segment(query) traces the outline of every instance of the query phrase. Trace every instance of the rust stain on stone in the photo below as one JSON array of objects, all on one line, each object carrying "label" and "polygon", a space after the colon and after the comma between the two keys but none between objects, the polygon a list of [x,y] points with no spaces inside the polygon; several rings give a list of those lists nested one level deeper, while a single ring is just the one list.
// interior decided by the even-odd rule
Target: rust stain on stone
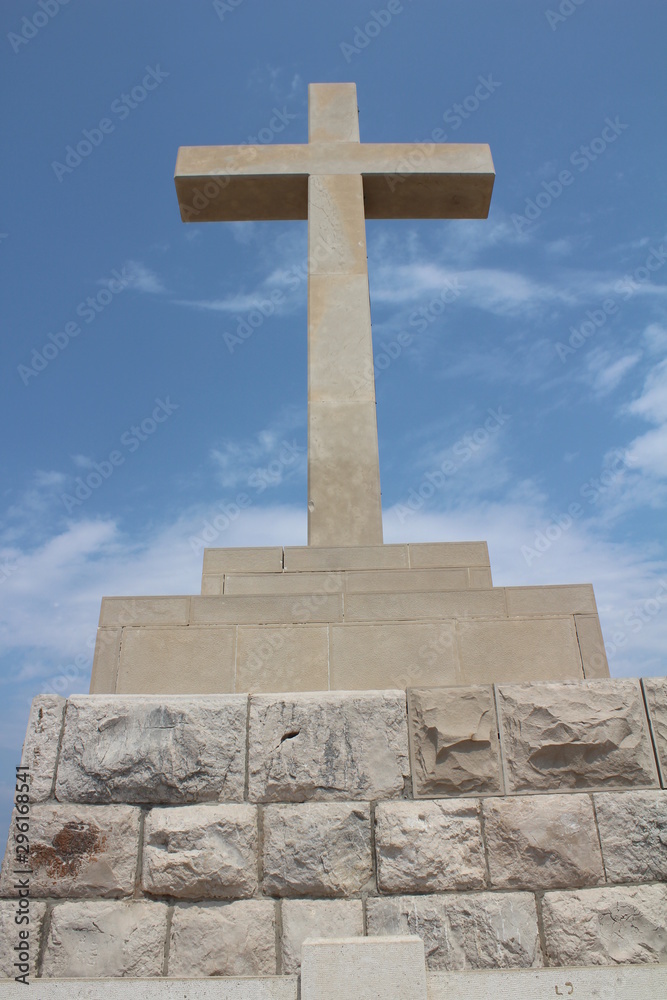
[{"label": "rust stain on stone", "polygon": [[68,821],[52,840],[52,846],[45,844],[36,844],[31,851],[31,859],[35,868],[44,868],[48,876],[53,879],[76,876],[84,865],[96,859],[106,846],[106,838],[95,824],[81,821]]}]

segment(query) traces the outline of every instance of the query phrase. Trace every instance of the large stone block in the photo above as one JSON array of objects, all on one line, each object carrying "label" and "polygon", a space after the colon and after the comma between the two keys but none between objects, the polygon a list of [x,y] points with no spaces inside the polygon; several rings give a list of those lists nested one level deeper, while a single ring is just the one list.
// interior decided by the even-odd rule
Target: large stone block
[{"label": "large stone block", "polygon": [[179,695],[234,692],[236,628],[232,627],[211,628],[191,626],[124,628],[118,675],[118,692],[124,694],[150,694],[156,691]]},{"label": "large stone block", "polygon": [[345,587],[347,594],[371,594],[449,591],[462,591],[468,589],[469,581],[467,568],[453,568],[451,569],[397,570],[351,571],[346,574]]},{"label": "large stone block", "polygon": [[329,650],[328,627],[303,625],[278,627],[262,626],[258,627],[240,626],[238,632],[236,660],[236,690],[246,692],[288,692],[328,690]]},{"label": "large stone block", "polygon": [[653,1000],[667,994],[667,966],[645,966],[580,967],[539,970],[495,970],[468,972],[440,972],[428,974],[428,1000],[525,1000],[545,1000],[552,997],[582,997],[588,1000]]},{"label": "large stone block", "polygon": [[205,804],[181,807],[152,809],[146,817],[144,837],[142,887],[148,894],[191,898],[239,898],[252,896],[258,885],[258,840],[256,807],[242,804]]},{"label": "large stone block", "polygon": [[460,652],[461,676],[464,683],[479,684],[506,681],[512,681],[583,679],[583,673],[573,616],[557,618],[533,618],[489,621],[477,620],[460,621],[457,632]]},{"label": "large stone block", "polygon": [[457,894],[384,898],[368,898],[367,903],[367,931],[369,935],[416,934],[424,940],[428,969],[525,968],[542,966],[535,901],[531,893],[499,893]]},{"label": "large stone block", "polygon": [[512,792],[569,788],[592,789],[610,787],[657,786],[657,774],[638,680],[585,680],[579,683],[500,685],[497,690],[502,750],[507,790]]},{"label": "large stone block", "polygon": [[353,995],[359,1000],[427,1000],[426,970],[423,941],[418,936],[382,938],[344,938],[336,940],[311,940],[304,945],[301,978],[301,995],[304,1000],[338,1000],[343,994]]},{"label": "large stone block", "polygon": [[168,964],[168,976],[189,978],[207,976],[274,976],[277,970],[276,957],[275,904],[267,900],[242,900],[230,903],[182,904],[175,906],[172,920]]},{"label": "large stone block", "polygon": [[609,668],[602,634],[599,619],[597,615],[575,615],[575,622],[578,642],[580,648],[584,675],[586,679],[603,678],[609,678]]},{"label": "large stone block", "polygon": [[51,796],[53,789],[58,751],[60,740],[66,703],[65,699],[56,695],[38,695],[32,702],[23,748],[21,764],[28,769],[30,777],[30,797],[32,804],[43,801]]},{"label": "large stone block", "polygon": [[661,776],[662,787],[667,787],[667,678],[645,678],[642,683],[644,689],[649,716],[650,726]]},{"label": "large stone block", "polygon": [[[42,927],[47,908],[45,903],[31,900],[29,910],[29,923],[17,925],[15,919],[17,912],[17,902],[13,900],[0,900],[0,979],[12,979],[21,973],[13,964],[19,960],[13,948],[25,943],[25,938],[19,938],[19,932],[28,930],[29,934],[28,940],[30,957],[28,962],[30,969],[28,976],[31,983],[35,976],[39,944],[42,933]],[[23,984],[17,984],[17,990],[23,988]]]},{"label": "large stone block", "polygon": [[372,879],[370,812],[368,804],[328,802],[268,806],[264,810],[263,892],[277,896],[346,896],[358,894]]},{"label": "large stone block", "polygon": [[224,587],[224,594],[237,595],[284,594],[292,595],[329,594],[342,593],[344,589],[344,576],[342,572],[285,572],[278,574],[229,574],[225,576]]},{"label": "large stone block", "polygon": [[505,616],[505,601],[503,588],[490,590],[473,590],[413,593],[349,594],[345,601],[345,621],[413,621],[423,619],[454,619],[476,617]]},{"label": "large stone block", "polygon": [[326,899],[311,900],[307,899],[295,900],[286,899],[281,903],[282,917],[282,974],[298,973],[301,963],[302,946],[305,940],[311,938],[337,938],[355,936],[364,936],[362,900]]},{"label": "large stone block", "polygon": [[192,624],[293,624],[309,622],[325,622],[342,620],[342,596],[338,594],[310,595],[284,595],[267,594],[257,596],[245,595],[213,596],[197,596],[192,598]]},{"label": "large stone block", "polygon": [[[140,809],[120,805],[104,806],[88,806],[53,803],[34,805],[30,814],[30,892],[32,897],[79,897],[84,896],[109,897],[129,895],[134,891],[139,850]],[[15,896],[15,878],[12,874],[12,857],[9,848],[14,839],[11,831],[0,884],[0,895]]]},{"label": "large stone block", "polygon": [[491,686],[445,688],[413,688],[408,693],[411,754],[414,793],[416,797],[429,797],[474,794],[497,794],[503,791],[495,703]]},{"label": "large stone block", "polygon": [[201,583],[201,596],[218,596],[223,594],[224,586],[224,576],[220,575],[203,575]]},{"label": "large stone block", "polygon": [[97,632],[89,694],[107,694],[116,692],[122,633],[122,627],[114,628],[98,628]]},{"label": "large stone block", "polygon": [[507,611],[509,616],[546,615],[597,614],[597,609],[592,584],[576,585],[506,587]]},{"label": "large stone block", "polygon": [[491,589],[493,586],[492,576],[490,568],[478,567],[468,567],[469,588],[474,589]]},{"label": "large stone block", "polygon": [[550,964],[582,966],[620,964],[667,963],[667,885],[656,885],[607,887],[569,892],[551,892],[545,894],[542,906],[546,948]]},{"label": "large stone block", "polygon": [[188,625],[190,610],[190,596],[159,597],[106,597],[102,598],[99,627],[113,627],[151,625]]},{"label": "large stone block", "polygon": [[489,563],[488,547],[486,542],[449,542],[445,543],[412,543],[408,546],[410,563],[411,568],[430,568],[469,567],[473,566],[488,567]]},{"label": "large stone block", "polygon": [[281,573],[283,566],[283,550],[281,546],[268,547],[209,548],[204,550],[203,563],[203,571],[205,575],[216,574],[223,575],[227,573]]},{"label": "large stone block", "polygon": [[459,799],[455,801],[408,802],[386,802],[377,804],[375,815],[376,824],[375,839],[378,870],[378,887],[381,892],[410,894],[486,888],[487,882],[486,862],[480,822],[479,801],[472,799]]},{"label": "large stone block", "polygon": [[485,799],[482,805],[491,884],[500,888],[539,889],[596,885],[605,880],[593,807],[589,796],[559,794]]},{"label": "large stone block", "polygon": [[594,800],[605,868],[608,882],[621,882],[667,881],[667,791],[629,791],[616,793],[595,793]]},{"label": "large stone block", "polygon": [[424,623],[405,622],[396,624],[331,625],[331,649],[330,672],[332,690],[358,690],[381,689],[391,686],[405,688],[414,685],[434,685],[455,684],[460,682],[460,666],[454,622]]},{"label": "large stone block", "polygon": [[[93,984],[86,980],[65,980],[39,979],[30,981],[31,997],[35,1000],[297,1000],[298,976],[272,976],[268,977],[226,977],[222,979],[211,978],[151,979],[116,979],[98,980]],[[0,980],[0,999],[5,1000],[20,1000],[24,995],[24,985]],[[634,995],[630,1000],[645,1000]]]},{"label": "large stone block", "polygon": [[249,800],[258,802],[345,799],[393,798],[402,794],[409,773],[405,695],[401,690],[358,694],[342,692],[304,694],[280,697],[265,695],[251,696],[249,720]]},{"label": "large stone block", "polygon": [[284,569],[289,572],[306,570],[315,571],[393,569],[409,568],[408,547],[404,545],[381,545],[333,547],[310,546],[284,547]]},{"label": "large stone block", "polygon": [[172,804],[210,800],[242,800],[244,787],[247,699],[242,696],[209,696],[188,697],[76,696],[69,699],[56,785],[56,796],[62,801],[106,803],[117,802]]},{"label": "large stone block", "polygon": [[46,978],[103,978],[159,976],[163,974],[168,908],[164,903],[135,900],[131,901],[89,901],[63,902],[53,908],[44,951],[41,975]]}]

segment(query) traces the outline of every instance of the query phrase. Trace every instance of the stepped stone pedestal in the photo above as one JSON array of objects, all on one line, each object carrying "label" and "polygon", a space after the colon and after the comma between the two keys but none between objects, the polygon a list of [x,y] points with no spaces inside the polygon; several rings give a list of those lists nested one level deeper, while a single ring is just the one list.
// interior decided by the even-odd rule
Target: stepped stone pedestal
[{"label": "stepped stone pedestal", "polygon": [[415,686],[486,684],[496,681],[553,680],[596,678],[609,676],[592,587],[588,585],[544,587],[493,587],[486,542],[329,547],[301,547],[205,550],[201,596],[104,598],[102,605],[90,693],[206,693],[365,690]]},{"label": "stepped stone pedestal", "polygon": [[[623,1000],[659,989],[659,969],[634,968],[667,963],[667,791],[667,679],[609,679],[591,586],[494,588],[484,543],[321,548],[222,549],[205,552],[202,596],[104,598],[90,695],[35,698],[22,757],[31,774],[30,856],[31,972],[44,996],[59,1000],[59,981],[98,978],[109,998],[119,996],[117,980],[156,978],[179,984],[179,997],[209,997],[198,977],[222,977],[216,996],[285,1000],[294,996],[299,974],[303,998],[342,989],[331,969],[350,968],[348,989],[363,997],[390,955],[405,969],[426,949],[423,985],[390,976],[399,996],[530,996],[577,983]],[[19,896],[11,833],[0,881],[0,934],[12,942]],[[14,997],[12,952],[2,950],[0,996]]]}]

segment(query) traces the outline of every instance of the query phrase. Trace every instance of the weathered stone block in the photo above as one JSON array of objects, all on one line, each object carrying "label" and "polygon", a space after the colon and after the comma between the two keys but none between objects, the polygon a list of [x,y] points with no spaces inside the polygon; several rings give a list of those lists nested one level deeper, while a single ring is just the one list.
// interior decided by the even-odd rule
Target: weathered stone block
[{"label": "weathered stone block", "polygon": [[214,903],[195,905],[179,904],[174,909],[171,929],[168,968],[168,976],[189,978],[207,976],[274,976],[276,969],[275,904],[267,900],[244,900],[230,903]]},{"label": "weathered stone block", "polygon": [[382,893],[429,893],[453,890],[485,888],[487,884],[486,863],[481,831],[479,801],[472,799],[460,799],[456,801],[378,803],[375,814],[376,828],[375,839],[378,869],[378,888]]},{"label": "weathered stone block", "polygon": [[469,585],[470,589],[489,589],[493,587],[492,575],[490,568],[476,567],[469,567],[468,571]]},{"label": "weathered stone block", "polygon": [[232,627],[213,628],[192,626],[164,627],[124,628],[118,673],[118,692],[124,694],[149,694],[157,691],[174,695],[234,692],[236,628]]},{"label": "weathered stone block", "polygon": [[309,622],[326,622],[342,620],[342,598],[341,594],[291,595],[262,594],[257,596],[246,595],[198,596],[192,598],[192,624],[295,624]]},{"label": "weathered stone block", "polygon": [[55,777],[56,763],[66,703],[65,699],[56,695],[38,695],[32,702],[23,748],[21,763],[28,769],[30,776],[30,796],[32,804],[43,801],[51,796]]},{"label": "weathered stone block", "polygon": [[292,595],[332,594],[344,592],[344,575],[340,572],[300,572],[290,573],[282,573],[245,575],[239,574],[229,574],[225,576],[224,594],[235,595],[285,594]]},{"label": "weathered stone block", "polygon": [[[31,897],[76,897],[85,896],[108,897],[129,895],[134,891],[139,850],[139,830],[140,810],[127,806],[88,806],[53,803],[34,805],[30,814],[30,866],[33,870],[30,880]],[[0,884],[0,895],[13,896],[17,893],[12,887],[15,881],[12,871],[12,857],[9,850],[13,837],[11,832]]]},{"label": "weathered stone block", "polygon": [[323,570],[328,571],[352,569],[382,569],[409,568],[407,545],[384,545],[329,547],[314,546],[284,547],[284,571]]},{"label": "weathered stone block", "polygon": [[497,687],[501,739],[507,791],[643,786],[657,786],[657,774],[638,680],[631,679],[582,681],[578,683],[503,685]]},{"label": "weathered stone block", "polygon": [[667,881],[667,791],[629,791],[616,793],[595,793],[594,800],[605,868],[608,881],[621,882]]},{"label": "weathered stone block", "polygon": [[504,968],[541,967],[543,963],[539,941],[537,918],[534,896],[528,893],[497,893],[461,894],[383,898],[368,898],[367,903],[367,934],[374,935],[416,934],[424,940],[428,969]]},{"label": "weathered stone block", "polygon": [[650,725],[660,771],[662,787],[667,787],[667,678],[659,678],[647,678],[642,681],[648,709]]},{"label": "weathered stone block", "polygon": [[501,888],[537,889],[594,885],[604,882],[604,871],[592,803],[588,795],[542,795],[536,796],[485,799],[482,805],[491,883]]},{"label": "weathered stone block", "polygon": [[550,964],[582,966],[620,964],[667,963],[667,885],[656,885],[607,887],[569,892],[554,892],[545,894],[542,907],[546,947]]},{"label": "weathered stone block", "polygon": [[505,616],[505,600],[503,588],[491,590],[471,590],[415,593],[349,594],[345,601],[345,621],[412,621],[422,619],[454,619],[483,616]]},{"label": "weathered stone block", "polygon": [[206,804],[172,808],[152,809],[146,817],[144,839],[142,883],[144,891],[150,894],[192,898],[240,898],[252,896],[257,887],[258,857],[257,807],[241,804]]},{"label": "weathered stone block", "polygon": [[283,565],[283,551],[281,546],[268,547],[209,548],[204,550],[203,563],[203,571],[205,575],[216,574],[237,573],[281,573]]},{"label": "weathered stone block", "polygon": [[303,625],[278,627],[264,626],[257,627],[239,626],[238,631],[236,662],[236,690],[246,692],[316,691],[328,689],[328,670],[329,648],[327,627]]},{"label": "weathered stone block", "polygon": [[465,684],[485,684],[502,681],[515,682],[536,680],[545,681],[584,678],[573,616],[557,618],[532,618],[486,621],[468,619],[460,622],[457,629],[461,668],[460,677]]},{"label": "weathered stone block", "polygon": [[449,542],[447,543],[413,543],[409,544],[410,567],[437,568],[478,566],[489,567],[488,547],[486,542]]},{"label": "weathered stone block", "polygon": [[346,593],[353,594],[408,593],[415,592],[460,591],[468,589],[468,570],[464,568],[449,569],[399,570],[351,571],[346,574]]},{"label": "weathered stone block", "polygon": [[347,896],[359,893],[372,877],[370,813],[368,804],[344,803],[304,803],[296,805],[267,806],[264,811],[264,830],[263,889],[266,894],[281,896]]},{"label": "weathered stone block", "polygon": [[160,597],[106,597],[102,598],[99,627],[113,627],[149,625],[187,625],[189,620],[190,606],[190,597],[186,596]]},{"label": "weathered stone block", "polygon": [[364,936],[362,900],[325,899],[313,900],[294,900],[286,899],[281,903],[282,917],[282,974],[298,973],[301,963],[302,945],[307,938],[337,938],[353,936]]},{"label": "weathered stone block", "polygon": [[[12,979],[21,973],[15,968],[13,963],[17,961],[16,953],[13,948],[23,942],[19,939],[19,930],[29,930],[30,971],[27,978],[32,982],[36,973],[36,963],[38,952],[38,943],[41,937],[43,920],[46,913],[46,904],[32,900],[30,901],[29,924],[23,925],[16,925],[15,920],[17,905],[16,901],[0,900],[0,975],[0,979]],[[17,984],[17,989],[23,988],[23,984]]]},{"label": "weathered stone block", "polygon": [[427,797],[472,794],[496,794],[503,791],[495,705],[492,687],[414,688],[408,692],[410,737],[413,781],[415,797]]},{"label": "weathered stone block", "polygon": [[591,1000],[654,1000],[658,997],[667,995],[667,966],[622,966],[529,970],[525,969],[466,972],[439,972],[428,974],[428,1000],[524,1000],[545,1000],[552,997],[581,997]]},{"label": "weathered stone block", "polygon": [[304,1000],[339,1000],[342,994],[351,993],[358,1000],[427,1000],[426,970],[423,941],[418,936],[383,938],[358,938],[346,937],[335,940],[311,940],[304,944],[301,977],[301,995]]},{"label": "weathered stone block", "polygon": [[382,689],[390,686],[406,688],[415,685],[432,685],[455,684],[460,681],[460,665],[454,622],[422,623],[404,622],[360,625],[331,625],[331,689],[344,690]]},{"label": "weathered stone block", "polygon": [[575,623],[582,661],[583,671],[586,679],[603,678],[609,678],[609,668],[598,615],[575,615]]},{"label": "weathered stone block", "polygon": [[506,587],[507,611],[509,616],[542,615],[598,614],[592,584],[576,585]]},{"label": "weathered stone block", "polygon": [[98,628],[97,632],[90,686],[90,694],[106,694],[115,692],[117,679],[122,633],[122,627],[114,628]]},{"label": "weathered stone block", "polygon": [[242,800],[244,785],[247,698],[241,696],[76,696],[69,699],[56,785],[56,796],[62,801],[89,802],[122,802],[166,804],[211,800]]},{"label": "weathered stone block", "polygon": [[220,575],[202,575],[201,590],[201,596],[217,596],[222,595],[224,586],[224,576]]},{"label": "weathered stone block", "polygon": [[46,978],[103,978],[160,976],[163,972],[168,908],[164,903],[136,900],[132,901],[88,901],[64,902],[53,907],[42,964],[42,976]]},{"label": "weathered stone block", "polygon": [[259,695],[251,697],[249,721],[249,801],[302,801],[310,799],[361,799],[400,797],[409,772],[405,694],[401,690],[359,694],[338,692],[306,694],[282,697]]}]

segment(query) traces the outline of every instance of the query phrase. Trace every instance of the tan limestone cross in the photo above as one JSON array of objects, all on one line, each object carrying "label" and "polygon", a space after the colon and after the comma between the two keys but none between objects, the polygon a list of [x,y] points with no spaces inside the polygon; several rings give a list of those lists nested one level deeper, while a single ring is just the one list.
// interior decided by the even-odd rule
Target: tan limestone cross
[{"label": "tan limestone cross", "polygon": [[484,144],[360,144],[355,83],[309,85],[309,143],[288,145],[180,147],[174,176],[183,221],[308,220],[308,545],[321,546],[382,544],[381,496],[365,228],[365,219],[414,218],[487,218],[495,175],[489,147]]}]

